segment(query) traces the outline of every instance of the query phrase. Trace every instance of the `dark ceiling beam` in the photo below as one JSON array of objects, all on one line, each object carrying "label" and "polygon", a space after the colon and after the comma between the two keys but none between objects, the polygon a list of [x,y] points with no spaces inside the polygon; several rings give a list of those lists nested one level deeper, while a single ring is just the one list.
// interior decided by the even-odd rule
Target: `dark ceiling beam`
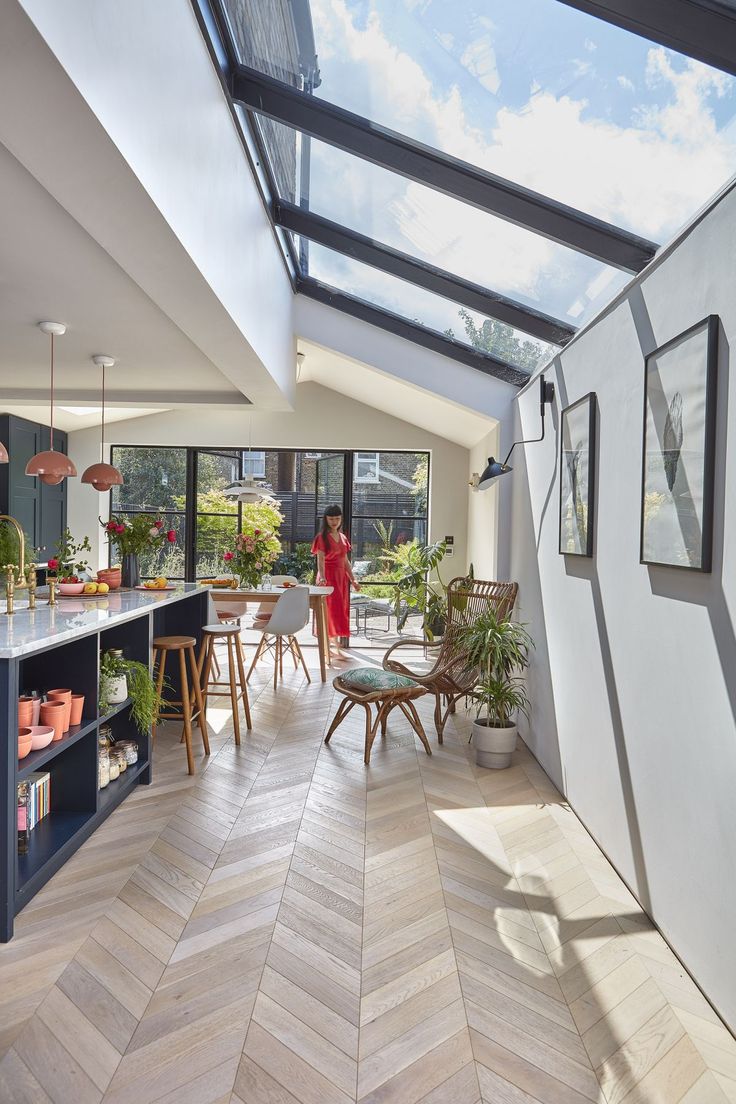
[{"label": "dark ceiling beam", "polygon": [[358,298],[339,291],[311,278],[298,277],[297,282],[297,292],[315,300],[442,355],[465,364],[484,373],[517,387],[523,387],[529,380],[530,374],[508,363],[451,338],[368,303]]},{"label": "dark ceiling beam", "polygon": [[289,203],[279,201],[274,206],[273,217],[276,224],[312,241],[412,283],[490,317],[499,320],[543,341],[563,346],[574,336],[576,329],[557,319],[424,262]]},{"label": "dark ceiling beam", "polygon": [[559,0],[567,5],[736,76],[736,9],[718,0]]},{"label": "dark ceiling beam", "polygon": [[279,81],[238,64],[232,69],[231,96],[251,109],[364,159],[435,189],[615,267],[634,273],[641,271],[654,255],[658,246],[651,242],[404,136],[311,95],[306,95]]}]

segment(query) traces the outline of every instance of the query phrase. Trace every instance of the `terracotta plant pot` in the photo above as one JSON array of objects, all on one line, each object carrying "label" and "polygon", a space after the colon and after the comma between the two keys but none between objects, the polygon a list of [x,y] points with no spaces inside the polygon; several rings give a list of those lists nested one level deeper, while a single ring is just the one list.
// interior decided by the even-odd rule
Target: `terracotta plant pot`
[{"label": "terracotta plant pot", "polygon": [[122,571],[121,567],[104,569],[97,572],[97,581],[106,583],[112,591],[120,588],[122,577]]},{"label": "terracotta plant pot", "polygon": [[41,705],[40,718],[42,725],[54,727],[54,742],[62,739],[64,732],[65,702],[58,700],[50,700]]},{"label": "terracotta plant pot", "polygon": [[53,701],[57,700],[63,702],[65,707],[64,720],[64,732],[68,731],[70,726],[71,704],[72,691],[69,689],[56,689],[54,690],[49,690],[47,696],[49,701]]},{"label": "terracotta plant pot", "polygon": [[33,736],[30,727],[20,727],[18,737],[18,758],[21,759],[25,758],[31,750]]},{"label": "terracotta plant pot", "polygon": [[33,701],[33,713],[32,726],[39,726],[40,716],[40,708],[43,700],[40,694],[34,692],[31,696]]},{"label": "terracotta plant pot", "polygon": [[32,725],[33,719],[34,700],[30,697],[23,696],[18,699],[18,726],[24,728]]},{"label": "terracotta plant pot", "polygon": [[82,720],[83,709],[85,698],[85,696],[81,694],[71,694],[71,702],[70,725],[75,726],[80,724]]}]

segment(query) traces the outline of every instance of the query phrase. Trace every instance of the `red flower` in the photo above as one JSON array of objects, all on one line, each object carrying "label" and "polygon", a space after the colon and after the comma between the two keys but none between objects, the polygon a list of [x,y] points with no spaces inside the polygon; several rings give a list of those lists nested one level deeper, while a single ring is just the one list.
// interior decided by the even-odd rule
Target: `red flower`
[{"label": "red flower", "polygon": [[158,520],[154,521],[154,526],[159,529],[161,529],[162,528],[164,523],[162,519],[156,519]]},{"label": "red flower", "polygon": [[232,560],[234,557],[233,558],[233,553],[229,551],[226,551],[223,555],[223,559],[228,562]]},{"label": "red flower", "polygon": [[116,532],[118,528],[117,524],[114,520],[110,520],[105,527],[108,532]]},{"label": "red flower", "polygon": [[175,543],[177,538],[175,529],[169,529],[167,533],[167,538],[169,543]]},{"label": "red flower", "polygon": [[59,565],[59,561],[54,558],[48,560],[48,564],[47,565],[49,570],[57,570]]},{"label": "red flower", "polygon": [[261,530],[259,529],[255,529],[254,532],[254,534],[256,537],[260,535],[261,534]]},{"label": "red flower", "polygon": [[115,531],[119,534],[121,534],[125,532],[125,526],[120,524],[116,525]]}]

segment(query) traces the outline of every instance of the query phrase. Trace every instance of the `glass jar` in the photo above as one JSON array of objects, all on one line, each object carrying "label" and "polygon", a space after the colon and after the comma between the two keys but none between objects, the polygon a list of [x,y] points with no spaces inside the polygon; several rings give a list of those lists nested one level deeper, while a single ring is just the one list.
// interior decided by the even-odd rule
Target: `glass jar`
[{"label": "glass jar", "polygon": [[115,748],[123,752],[128,766],[134,765],[138,760],[138,746],[136,742],[132,740],[123,740],[116,743]]},{"label": "glass jar", "polygon": [[107,747],[100,747],[98,754],[98,789],[106,788],[110,781],[110,766],[109,753]]},{"label": "glass jar", "polygon": [[262,589],[265,591],[271,591],[273,588],[272,576],[269,574],[265,574],[262,578]]},{"label": "glass jar", "polygon": [[98,741],[99,747],[109,749],[114,744],[114,740],[112,732],[111,726],[107,724],[103,724],[99,726]]},{"label": "glass jar", "polygon": [[108,752],[109,774],[109,781],[111,782],[115,780],[119,777],[120,771],[118,757]]},{"label": "glass jar", "polygon": [[111,764],[114,759],[118,766],[118,773],[121,774],[127,770],[128,764],[125,753],[120,747],[113,747],[109,752]]}]

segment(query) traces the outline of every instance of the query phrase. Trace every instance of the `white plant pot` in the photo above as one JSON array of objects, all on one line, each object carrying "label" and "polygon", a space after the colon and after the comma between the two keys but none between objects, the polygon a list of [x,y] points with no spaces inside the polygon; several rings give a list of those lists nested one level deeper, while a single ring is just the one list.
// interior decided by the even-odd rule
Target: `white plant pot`
[{"label": "white plant pot", "polygon": [[128,694],[127,679],[125,675],[118,676],[107,679],[107,699],[110,705],[122,703],[127,698]]},{"label": "white plant pot", "polygon": [[482,767],[496,769],[502,769],[510,766],[512,754],[516,747],[517,737],[517,725],[502,728],[489,726],[481,721],[474,721],[472,738],[476,753],[476,764]]}]

